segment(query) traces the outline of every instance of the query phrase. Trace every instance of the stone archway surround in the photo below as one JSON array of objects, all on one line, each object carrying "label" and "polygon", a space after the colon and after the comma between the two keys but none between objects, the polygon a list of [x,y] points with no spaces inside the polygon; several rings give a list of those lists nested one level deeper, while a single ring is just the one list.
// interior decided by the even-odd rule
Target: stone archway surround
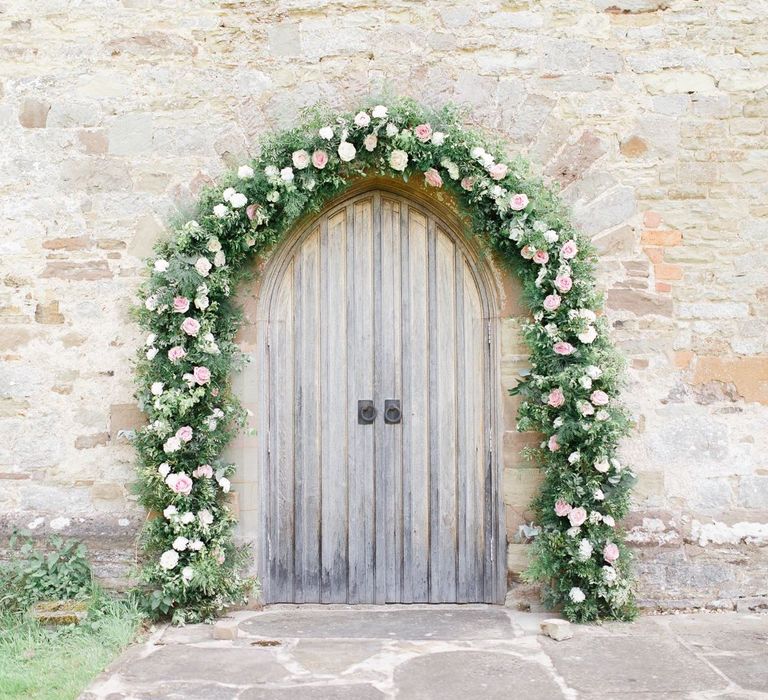
[{"label": "stone archway surround", "polygon": [[178,620],[205,617],[244,589],[237,572],[241,558],[231,542],[233,520],[226,502],[236,465],[220,461],[220,454],[244,416],[230,389],[228,372],[238,352],[231,339],[238,325],[227,301],[249,258],[278,242],[302,212],[316,208],[369,168],[409,177],[420,173],[432,191],[450,190],[472,221],[474,235],[523,280],[523,296],[534,320],[523,327],[534,371],[516,384],[522,397],[517,428],[544,432],[549,441],[533,454],[545,462],[543,487],[534,507],[541,527],[530,576],[547,582],[550,602],[560,602],[571,619],[632,615],[627,555],[614,521],[626,511],[630,473],[614,458],[617,440],[626,430],[627,418],[617,400],[618,366],[603,323],[595,314],[600,302],[594,286],[594,255],[586,240],[572,229],[556,197],[529,174],[521,161],[507,162],[478,135],[465,129],[451,107],[434,113],[406,101],[386,107],[380,105],[348,115],[317,115],[302,127],[279,135],[265,145],[258,161],[243,167],[203,195],[195,219],[181,224],[173,240],[159,244],[151,278],[143,290],[146,301],[139,320],[150,332],[139,368],[141,395],[152,422],[137,438],[143,504],[165,514],[148,525],[147,550],[161,555],[144,570],[159,612],[172,612]]}]

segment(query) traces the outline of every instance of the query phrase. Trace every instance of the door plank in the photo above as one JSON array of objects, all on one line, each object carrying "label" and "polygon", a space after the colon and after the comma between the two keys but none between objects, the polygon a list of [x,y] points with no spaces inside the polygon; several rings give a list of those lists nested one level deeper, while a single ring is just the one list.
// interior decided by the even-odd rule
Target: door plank
[{"label": "door plank", "polygon": [[349,476],[347,472],[347,418],[349,402],[347,395],[347,332],[345,307],[347,298],[346,251],[347,224],[345,208],[323,221],[321,248],[321,313],[322,325],[317,336],[320,340],[321,371],[318,377],[321,392],[319,424],[321,432],[321,603],[347,602],[347,485]]},{"label": "door plank", "polygon": [[347,339],[348,373],[347,425],[350,437],[349,448],[348,510],[349,514],[348,537],[348,603],[371,603],[374,599],[374,488],[375,460],[374,445],[375,425],[358,425],[357,416],[357,400],[374,398],[374,253],[373,198],[369,197],[355,202],[347,208],[347,272],[350,287],[347,299],[347,320],[349,331]]}]

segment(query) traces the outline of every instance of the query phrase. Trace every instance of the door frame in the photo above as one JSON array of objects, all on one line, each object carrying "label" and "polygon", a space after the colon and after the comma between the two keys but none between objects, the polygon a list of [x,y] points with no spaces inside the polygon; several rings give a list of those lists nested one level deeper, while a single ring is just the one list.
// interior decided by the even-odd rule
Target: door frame
[{"label": "door frame", "polygon": [[[388,192],[412,201],[439,219],[457,246],[462,249],[478,284],[486,326],[489,360],[485,379],[488,384],[489,438],[492,482],[489,486],[493,499],[490,505],[492,519],[496,525],[488,530],[496,537],[485,554],[492,558],[494,576],[491,597],[494,602],[503,603],[507,586],[505,505],[503,495],[503,477],[501,376],[499,339],[500,298],[503,293],[499,271],[493,264],[490,253],[484,250],[479,236],[468,237],[465,232],[471,229],[466,216],[446,191],[431,192],[424,187],[385,177],[373,176],[356,179],[337,196],[327,202],[321,210],[301,217],[291,228],[291,232],[259,261],[260,277],[256,285],[256,360],[259,364],[266,355],[266,330],[275,293],[294,251],[310,233],[315,222],[322,217],[328,216],[355,197],[374,191]],[[258,525],[256,540],[252,542],[258,574],[262,584],[268,586],[267,535],[267,509],[268,497],[263,452],[259,447],[257,463],[250,466],[255,487],[254,501],[255,521]],[[257,370],[260,389],[268,380],[268,371],[260,365]],[[258,394],[268,399],[262,390]],[[262,590],[262,601],[265,596],[266,591]]]}]

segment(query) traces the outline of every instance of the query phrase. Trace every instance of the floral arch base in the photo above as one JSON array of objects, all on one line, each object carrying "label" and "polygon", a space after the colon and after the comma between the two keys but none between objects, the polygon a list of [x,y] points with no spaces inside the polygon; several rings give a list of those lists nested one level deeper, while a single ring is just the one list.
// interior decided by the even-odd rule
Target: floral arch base
[{"label": "floral arch base", "polygon": [[247,260],[273,246],[303,214],[318,210],[357,178],[375,174],[404,179],[422,174],[426,187],[449,190],[472,223],[472,231],[503,265],[518,274],[531,316],[524,329],[532,369],[511,391],[522,396],[517,428],[542,433],[542,445],[527,455],[543,468],[545,479],[534,504],[540,531],[534,542],[534,558],[526,577],[542,583],[546,604],[560,607],[570,620],[581,621],[605,618],[629,619],[635,614],[628,552],[616,522],[626,514],[633,474],[616,459],[617,442],[629,429],[628,415],[618,400],[623,362],[609,341],[607,324],[600,315],[601,299],[595,287],[595,253],[588,240],[574,230],[557,196],[530,173],[522,159],[506,159],[500,145],[463,126],[461,112],[450,106],[434,111],[407,100],[388,105],[371,105],[345,115],[313,110],[299,127],[274,135],[263,145],[260,156],[203,193],[191,218],[175,224],[173,236],[157,245],[148,280],[142,285],[138,322],[149,333],[137,361],[138,399],[150,422],[137,435],[140,501],[151,513],[143,534],[142,600],[152,615],[171,615],[176,622],[206,620],[227,605],[243,600],[255,583],[240,575],[248,553],[233,543],[234,518],[228,506],[229,480],[236,467],[220,460],[224,447],[245,422],[245,413],[231,390],[230,373],[241,359],[234,341],[239,317],[230,295],[247,271]]}]

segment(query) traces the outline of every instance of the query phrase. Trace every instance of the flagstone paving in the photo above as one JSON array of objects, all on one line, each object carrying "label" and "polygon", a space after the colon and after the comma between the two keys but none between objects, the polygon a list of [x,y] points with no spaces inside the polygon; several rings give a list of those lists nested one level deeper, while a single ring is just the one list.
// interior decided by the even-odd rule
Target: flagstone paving
[{"label": "flagstone paving", "polygon": [[540,621],[553,615],[524,613],[497,606],[472,605],[410,606],[279,606],[258,611],[232,613],[240,634],[236,640],[213,640],[212,626],[162,627],[123,654],[80,698],[84,700],[378,700],[393,698],[408,700],[463,700],[610,699],[651,700],[668,698],[694,700],[768,698],[768,614],[705,613],[644,617],[631,624],[612,623],[599,626],[574,626],[574,637],[559,643],[538,633]]}]

